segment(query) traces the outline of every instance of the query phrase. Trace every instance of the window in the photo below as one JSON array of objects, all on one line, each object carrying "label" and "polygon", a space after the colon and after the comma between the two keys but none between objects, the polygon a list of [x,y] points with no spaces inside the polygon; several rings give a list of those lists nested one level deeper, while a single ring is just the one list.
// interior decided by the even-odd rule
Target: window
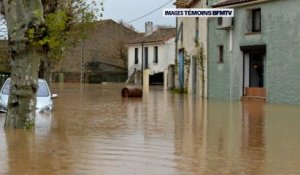
[{"label": "window", "polygon": [[223,22],[223,18],[222,17],[218,17],[217,20],[217,25],[220,26],[221,26]]},{"label": "window", "polygon": [[144,50],[145,54],[144,52],[145,60],[145,64],[144,62],[145,68],[148,68],[148,47],[145,47]]},{"label": "window", "polygon": [[178,42],[180,40],[182,43],[183,39],[183,22],[182,20],[178,29],[177,27],[175,42]]},{"label": "window", "polygon": [[253,10],[252,11],[252,32],[260,32],[261,30],[261,10],[259,9],[255,9]]},{"label": "window", "polygon": [[135,58],[134,63],[137,64],[138,64],[138,48],[135,48]]},{"label": "window", "polygon": [[199,17],[196,17],[195,20],[195,41],[197,45],[199,41]]},{"label": "window", "polygon": [[218,63],[223,63],[224,61],[224,46],[223,45],[219,45],[218,48]]},{"label": "window", "polygon": [[156,63],[158,63],[158,46],[154,46],[154,58],[153,62]]},{"label": "window", "polygon": [[249,11],[248,9],[247,22],[247,30],[246,32],[248,33],[261,32],[261,9],[250,9]]}]

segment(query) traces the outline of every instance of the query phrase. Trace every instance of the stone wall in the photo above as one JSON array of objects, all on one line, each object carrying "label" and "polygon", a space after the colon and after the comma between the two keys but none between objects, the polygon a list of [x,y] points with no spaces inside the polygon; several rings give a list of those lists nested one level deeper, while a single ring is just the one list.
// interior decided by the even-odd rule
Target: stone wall
[{"label": "stone wall", "polygon": [[88,31],[88,37],[83,42],[79,42],[72,48],[65,53],[63,58],[57,63],[53,65],[51,72],[56,74],[61,72],[65,74],[65,81],[78,82],[80,81],[80,72],[83,65],[83,72],[93,72],[102,71],[100,70],[91,69],[90,64],[93,63],[104,63],[119,67],[126,68],[127,60],[125,63],[121,58],[121,52],[126,52],[123,54],[127,56],[127,50],[125,43],[130,40],[134,39],[140,36],[140,34],[132,30],[127,28],[120,24],[112,20],[104,20],[96,23],[96,26]]}]

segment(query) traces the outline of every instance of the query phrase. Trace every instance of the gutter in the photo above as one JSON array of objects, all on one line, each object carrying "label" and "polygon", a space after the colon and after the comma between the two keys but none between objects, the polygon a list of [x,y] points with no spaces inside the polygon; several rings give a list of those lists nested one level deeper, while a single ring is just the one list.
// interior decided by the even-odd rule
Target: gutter
[{"label": "gutter", "polygon": [[132,43],[127,43],[126,46],[140,46],[141,44],[142,43],[146,45],[151,44],[149,45],[154,44],[163,44],[166,42],[164,41],[156,41],[154,42],[146,42]]},{"label": "gutter", "polygon": [[218,7],[213,7],[214,5],[211,6],[214,8],[230,8],[241,7],[255,4],[267,2],[272,0],[258,0],[258,1],[243,3],[231,5],[226,5]]}]

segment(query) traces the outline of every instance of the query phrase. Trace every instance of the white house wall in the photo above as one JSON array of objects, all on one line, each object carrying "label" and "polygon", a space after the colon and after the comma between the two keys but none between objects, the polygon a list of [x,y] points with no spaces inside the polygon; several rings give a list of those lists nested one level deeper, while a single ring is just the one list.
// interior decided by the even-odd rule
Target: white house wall
[{"label": "white house wall", "polygon": [[[165,68],[166,70],[170,64],[175,64],[175,38],[172,38],[164,43],[160,43],[156,44],[155,43],[147,44],[143,44],[143,48],[148,47],[148,68],[150,69],[150,73],[153,74],[157,73],[164,72]],[[141,69],[142,59],[142,44],[135,44],[137,45],[132,45],[128,46],[128,75],[129,77],[132,71],[130,70],[133,68]],[[154,47],[158,45],[158,63],[154,63]],[[135,48],[138,48],[138,65],[134,64],[135,56]],[[145,60],[145,56],[144,54],[144,58]]]},{"label": "white house wall", "polygon": [[132,70],[135,68],[141,69],[138,67],[139,66],[134,64],[135,56],[135,48],[138,48],[138,62],[140,66],[141,64],[141,56],[142,52],[141,50],[142,46],[140,45],[136,45],[132,46],[129,46],[128,49],[128,77],[131,76]]},{"label": "white house wall", "polygon": [[174,66],[175,62],[175,38],[173,38],[165,42],[164,49],[164,58],[168,58],[164,60],[166,61],[165,62],[164,69],[167,69],[169,65],[173,64]]}]

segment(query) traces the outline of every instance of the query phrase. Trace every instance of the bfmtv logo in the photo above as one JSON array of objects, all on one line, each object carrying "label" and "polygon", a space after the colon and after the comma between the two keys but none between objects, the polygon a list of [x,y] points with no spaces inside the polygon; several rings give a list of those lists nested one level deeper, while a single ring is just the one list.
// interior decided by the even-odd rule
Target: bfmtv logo
[{"label": "bfmtv logo", "polygon": [[234,9],[163,9],[163,16],[166,17],[233,17],[234,15]]}]

